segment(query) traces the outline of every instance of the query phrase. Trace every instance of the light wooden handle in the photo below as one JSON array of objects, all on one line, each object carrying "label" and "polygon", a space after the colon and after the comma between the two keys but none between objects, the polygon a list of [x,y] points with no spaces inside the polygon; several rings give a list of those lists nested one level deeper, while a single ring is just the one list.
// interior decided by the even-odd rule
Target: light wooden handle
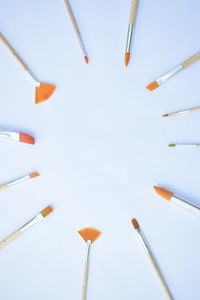
[{"label": "light wooden handle", "polygon": [[197,53],[182,63],[181,65],[185,68],[198,61],[199,59],[200,61],[200,52]]},{"label": "light wooden handle", "polygon": [[168,299],[173,300],[174,300],[168,287],[160,270],[152,254],[150,253],[148,253],[149,258],[157,274],[158,278],[159,278],[163,288],[168,298]]},{"label": "light wooden handle", "polygon": [[3,248],[5,246],[20,235],[22,232],[19,230],[16,231],[11,234],[6,238],[2,241],[0,243],[0,248]]},{"label": "light wooden handle", "polygon": [[29,70],[28,66],[27,66],[23,60],[21,58],[12,47],[2,34],[0,32],[0,38],[1,40],[9,50],[15,57],[25,70]]},{"label": "light wooden handle", "polygon": [[80,34],[76,21],[74,16],[70,5],[68,0],[64,0],[68,11],[69,15],[75,31],[78,36],[80,36]]},{"label": "light wooden handle", "polygon": [[87,288],[88,279],[89,263],[87,262],[85,263],[84,272],[83,278],[82,291],[82,300],[86,300]]},{"label": "light wooden handle", "polygon": [[129,20],[129,25],[132,24],[136,23],[135,22],[137,12],[138,4],[138,0],[132,0],[131,4],[131,8]]}]

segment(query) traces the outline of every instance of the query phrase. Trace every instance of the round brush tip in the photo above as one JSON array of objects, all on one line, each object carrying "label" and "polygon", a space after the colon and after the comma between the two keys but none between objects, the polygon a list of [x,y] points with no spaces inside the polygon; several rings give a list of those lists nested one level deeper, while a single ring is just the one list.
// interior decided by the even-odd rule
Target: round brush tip
[{"label": "round brush tip", "polygon": [[138,222],[134,217],[131,221],[133,226],[135,229],[139,228],[139,226]]}]

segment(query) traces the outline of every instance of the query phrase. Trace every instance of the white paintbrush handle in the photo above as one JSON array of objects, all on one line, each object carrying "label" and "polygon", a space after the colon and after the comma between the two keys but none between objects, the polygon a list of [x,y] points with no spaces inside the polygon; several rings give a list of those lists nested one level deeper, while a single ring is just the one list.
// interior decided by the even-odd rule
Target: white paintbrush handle
[{"label": "white paintbrush handle", "polygon": [[185,68],[198,61],[199,59],[200,61],[200,52],[197,53],[185,61],[181,64],[183,68]]},{"label": "white paintbrush handle", "polygon": [[154,258],[153,259],[153,255],[149,252],[147,254],[151,263],[154,268],[159,279],[166,294],[168,298],[168,299],[173,300],[173,298],[166,283],[162,274]]},{"label": "white paintbrush handle", "polygon": [[82,292],[82,300],[86,300],[87,291],[88,279],[89,268],[89,264],[88,260],[85,264],[83,277]]},{"label": "white paintbrush handle", "polygon": [[69,14],[69,16],[73,25],[75,31],[78,36],[80,36],[80,34],[79,29],[74,16],[70,5],[68,0],[64,0],[67,8],[67,10]]},{"label": "white paintbrush handle", "polygon": [[12,241],[19,236],[22,232],[19,230],[17,230],[11,234],[2,241],[0,243],[0,248],[2,248]]},{"label": "white paintbrush handle", "polygon": [[129,20],[129,25],[131,25],[135,23],[137,11],[138,5],[138,0],[132,0],[131,4],[131,8]]},{"label": "white paintbrush handle", "polygon": [[26,71],[29,70],[28,66],[26,64],[22,59],[13,48],[1,33],[0,34],[0,38],[1,40],[9,50],[15,57],[22,66]]}]

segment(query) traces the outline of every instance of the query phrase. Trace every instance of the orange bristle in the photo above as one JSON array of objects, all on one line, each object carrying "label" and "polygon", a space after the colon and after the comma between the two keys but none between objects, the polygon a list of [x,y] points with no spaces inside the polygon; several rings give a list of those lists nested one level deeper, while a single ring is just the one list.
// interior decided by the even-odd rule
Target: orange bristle
[{"label": "orange bristle", "polygon": [[125,64],[127,67],[130,59],[130,52],[126,52],[125,55]]},{"label": "orange bristle", "polygon": [[41,213],[43,216],[44,217],[45,217],[50,214],[53,210],[52,206],[48,205],[50,206],[48,206],[44,209],[41,211]]},{"label": "orange bristle", "polygon": [[37,104],[42,102],[48,99],[53,93],[56,87],[56,86],[51,84],[45,83],[43,83],[41,82],[39,87],[36,87],[35,99],[35,103]]},{"label": "orange bristle", "polygon": [[101,232],[100,231],[93,228],[85,228],[78,231],[78,232],[85,241],[85,242],[89,241],[93,242],[92,243],[98,239],[101,234]]},{"label": "orange bristle", "polygon": [[88,57],[86,56],[84,56],[84,59],[87,65],[89,62]]},{"label": "orange bristle", "polygon": [[39,176],[41,175],[37,172],[34,172],[30,174],[29,175],[30,178],[34,178],[38,176]]},{"label": "orange bristle", "polygon": [[29,135],[24,133],[20,133],[19,138],[20,142],[31,144],[34,144],[35,142],[34,138],[33,137]]},{"label": "orange bristle", "polygon": [[173,198],[173,193],[163,188],[162,188],[155,186],[153,187],[157,194],[158,194],[162,197],[167,200],[171,200],[172,196]]},{"label": "orange bristle", "polygon": [[170,115],[169,114],[166,114],[162,115],[162,117],[166,117]]},{"label": "orange bristle", "polygon": [[131,220],[132,224],[135,229],[139,228],[139,225],[136,219],[135,218]]},{"label": "orange bristle", "polygon": [[153,82],[147,86],[146,87],[147,89],[151,91],[159,87],[159,83],[158,85],[157,81],[155,81]]}]

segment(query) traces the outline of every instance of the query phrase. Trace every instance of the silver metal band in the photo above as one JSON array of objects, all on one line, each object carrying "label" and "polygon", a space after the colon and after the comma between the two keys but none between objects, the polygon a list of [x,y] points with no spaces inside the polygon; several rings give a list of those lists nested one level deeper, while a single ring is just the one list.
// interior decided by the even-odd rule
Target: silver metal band
[{"label": "silver metal band", "polygon": [[175,195],[173,195],[173,198],[172,196],[171,201],[180,207],[192,213],[197,216],[200,216],[200,207],[197,206],[188,201],[185,200]]},{"label": "silver metal band", "polygon": [[32,79],[32,81],[33,81],[35,86],[38,87],[40,86],[40,82],[36,79],[35,75],[29,70],[26,70],[28,74],[29,74]]},{"label": "silver metal band", "polygon": [[9,182],[8,185],[10,186],[26,181],[28,179],[30,179],[29,175],[27,175],[23,177],[13,181]]},{"label": "silver metal band", "polygon": [[126,52],[130,52],[131,50],[131,45],[133,32],[134,26],[133,24],[129,24],[128,29],[127,37],[126,46]]},{"label": "silver metal band", "polygon": [[90,252],[92,243],[89,239],[87,242],[86,258],[86,262],[88,263],[90,258]]},{"label": "silver metal band", "polygon": [[144,236],[139,228],[137,228],[136,231],[138,234],[140,240],[146,253],[148,253],[149,255],[150,251],[150,250],[146,240]]},{"label": "silver metal band", "polygon": [[78,41],[81,49],[84,56],[87,56],[84,46],[83,41],[80,35],[76,36],[78,37]]},{"label": "silver metal band", "polygon": [[156,81],[159,85],[163,84],[163,83],[178,72],[184,68],[182,67],[184,66],[180,65],[176,67],[170,71],[166,74],[162,76],[158,79]]},{"label": "silver metal band", "polygon": [[30,227],[34,224],[40,221],[44,218],[42,214],[40,213],[38,214],[37,214],[34,218],[29,221],[24,225],[20,228],[21,233],[22,232],[29,228]]},{"label": "silver metal band", "polygon": [[0,130],[0,136],[8,139],[12,139],[14,141],[19,141],[19,133],[17,132],[12,131]]}]

